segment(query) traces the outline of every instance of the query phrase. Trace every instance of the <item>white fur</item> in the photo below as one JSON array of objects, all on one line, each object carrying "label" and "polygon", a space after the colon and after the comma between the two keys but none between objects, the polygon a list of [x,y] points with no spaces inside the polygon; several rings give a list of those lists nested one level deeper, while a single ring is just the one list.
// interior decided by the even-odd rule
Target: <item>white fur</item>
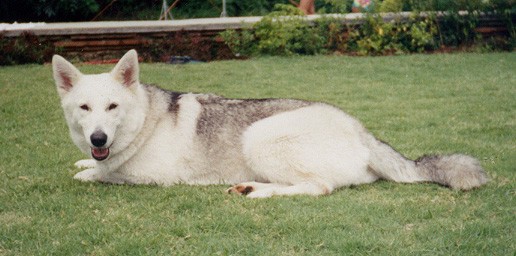
[{"label": "white fur", "polygon": [[[146,88],[139,83],[137,54],[134,50],[128,52],[109,74],[85,75],[60,56],[53,56],[54,78],[73,142],[86,154],[91,154],[92,143],[89,137],[96,131],[102,131],[107,137],[106,146],[110,153],[107,159],[100,161],[90,159],[77,161],[76,167],[89,168],[76,174],[74,178],[83,181],[97,181],[115,183],[174,185],[178,183],[195,184],[237,184],[228,190],[256,199],[276,195],[289,195],[302,194],[315,195],[328,194],[338,187],[373,182],[380,178],[410,182],[427,181],[429,176],[417,172],[416,164],[404,158],[387,145],[379,142],[363,128],[359,122],[339,109],[320,103],[316,103],[270,116],[250,124],[242,133],[233,135],[242,139],[236,144],[219,140],[219,145],[207,148],[206,144],[196,132],[198,122],[203,110],[200,102],[210,97],[193,94],[184,94],[177,99],[178,111],[172,115],[170,111],[170,95],[155,88]],[[207,152],[206,150],[223,152]]]},{"label": "white fur", "polygon": [[[114,183],[123,183],[172,185],[177,183],[198,184],[226,183],[231,184],[248,181],[265,181],[271,184],[254,182],[255,189],[248,197],[268,197],[274,195],[310,194],[315,195],[326,194],[341,186],[373,182],[378,178],[367,170],[369,150],[361,143],[359,134],[363,129],[359,123],[341,111],[327,105],[319,104],[275,115],[252,124],[242,136],[244,162],[234,161],[234,165],[214,172],[205,172],[206,167],[213,164],[198,153],[200,145],[194,141],[196,124],[201,108],[194,94],[186,95],[179,100],[181,111],[176,120],[166,114],[165,99],[146,95],[138,85],[125,86],[123,73],[131,69],[138,70],[135,54],[130,51],[110,73],[95,75],[84,75],[59,56],[53,57],[54,74],[73,141],[84,153],[89,154],[92,146],[88,137],[99,128],[107,134],[111,155],[108,160],[97,162],[91,159],[78,161],[75,166],[89,168],[75,175],[75,179],[86,181],[98,181]],[[61,77],[70,77],[71,85],[63,85]],[[106,110],[112,102],[120,106],[112,111]],[[89,112],[80,108],[85,104],[89,106]]]},{"label": "white fur", "polygon": [[[280,185],[276,187],[269,187],[264,195],[258,196],[254,193],[264,193],[259,190],[250,193],[249,197],[263,197],[274,194],[279,195],[306,194],[328,194],[336,188],[343,186],[373,182],[378,178],[367,170],[369,153],[367,148],[361,143],[359,133],[363,129],[359,123],[341,111],[329,106],[320,104],[276,115],[257,122],[250,127],[244,134],[244,154],[250,167],[261,175],[263,179]],[[283,184],[292,185],[284,188]]]}]

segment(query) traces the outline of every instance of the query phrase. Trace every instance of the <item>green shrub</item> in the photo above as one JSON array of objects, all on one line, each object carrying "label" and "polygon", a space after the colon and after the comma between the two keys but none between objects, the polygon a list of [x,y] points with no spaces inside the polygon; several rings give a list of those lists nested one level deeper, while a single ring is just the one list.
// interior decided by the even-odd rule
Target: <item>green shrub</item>
[{"label": "green shrub", "polygon": [[446,12],[440,18],[438,23],[439,37],[441,41],[441,45],[453,46],[457,46],[467,44],[472,44],[478,36],[475,30],[478,24],[479,18],[479,12],[472,12],[468,15],[461,15],[457,12]]},{"label": "green shrub", "polygon": [[324,16],[314,21],[314,26],[316,33],[322,38],[323,42],[324,51],[329,51],[336,52],[334,51],[343,52],[347,49],[346,42],[346,28],[340,19],[336,18],[324,17]]},{"label": "green shrub", "polygon": [[350,12],[351,5],[353,1],[354,0],[324,0],[322,1],[316,1],[315,4],[317,13],[346,13]]},{"label": "green shrub", "polygon": [[303,17],[301,10],[289,5],[276,5],[276,10],[263,17],[262,20],[254,25],[254,36],[257,43],[257,51],[262,54],[275,55],[309,54],[315,54],[322,46],[322,40],[313,30]]},{"label": "green shrub", "polygon": [[403,1],[401,0],[384,0],[381,4],[379,10],[381,12],[401,12],[403,8]]},{"label": "green shrub", "polygon": [[481,0],[456,0],[452,1],[448,0],[404,0],[406,8],[407,6],[409,11],[453,11],[455,12],[461,10],[482,10],[486,2],[487,1]]},{"label": "green shrub", "polygon": [[355,52],[360,55],[374,55],[397,54],[412,52],[422,52],[426,50],[430,50],[435,49],[436,45],[435,36],[437,32],[436,26],[433,18],[429,17],[420,17],[415,15],[411,17],[406,21],[402,21],[398,19],[385,23],[380,15],[372,14],[367,14],[363,24],[354,29],[350,27],[348,46],[350,51]]},{"label": "green shrub", "polygon": [[[176,8],[172,12],[175,18],[192,18],[215,17],[220,17],[222,10],[222,0],[212,0],[208,1],[204,0],[190,0],[188,1],[180,1]],[[286,3],[289,1],[281,0],[226,0],[226,7],[227,15],[231,17],[240,16],[261,16],[265,15],[273,10],[275,4],[280,3]],[[170,3],[174,1],[169,0]]]},{"label": "green shrub", "polygon": [[228,46],[235,56],[239,57],[242,56],[248,56],[252,55],[256,52],[254,40],[254,34],[249,30],[244,29],[240,31],[232,30],[227,30],[220,33],[220,35],[223,39],[226,45]]},{"label": "green shrub", "polygon": [[305,19],[301,11],[293,6],[278,4],[273,12],[265,16],[258,22],[254,24],[251,30],[235,31],[227,31],[220,34],[226,43],[232,50],[235,54],[252,55],[260,54],[269,55],[282,55],[305,54],[315,54],[320,52],[323,48],[323,39]]},{"label": "green shrub", "polygon": [[500,36],[489,38],[481,38],[476,31],[481,13],[472,10],[468,15],[463,15],[458,12],[448,12],[422,15],[415,13],[408,18],[399,17],[386,23],[379,14],[367,13],[361,24],[344,26],[340,19],[324,17],[315,21],[311,25],[293,6],[279,6],[277,10],[266,16],[251,28],[240,31],[227,31],[220,34],[235,55],[242,55],[246,56],[263,54],[270,55],[313,54],[332,52],[345,52],[360,55],[385,55],[394,54],[417,53],[432,51],[440,47],[448,47],[465,46],[469,48],[481,46],[485,50],[509,50],[514,49],[515,42],[514,38],[515,32],[513,23],[515,12],[511,10],[491,12],[493,14],[502,15],[502,19],[507,21],[507,26],[510,36]]},{"label": "green shrub", "polygon": [[437,31],[437,26],[434,18],[430,17],[424,18],[412,18],[411,22],[402,26],[402,29],[406,29],[410,31],[406,34],[407,41],[405,44],[409,52],[422,52],[426,50],[433,50],[437,45],[435,38]]}]

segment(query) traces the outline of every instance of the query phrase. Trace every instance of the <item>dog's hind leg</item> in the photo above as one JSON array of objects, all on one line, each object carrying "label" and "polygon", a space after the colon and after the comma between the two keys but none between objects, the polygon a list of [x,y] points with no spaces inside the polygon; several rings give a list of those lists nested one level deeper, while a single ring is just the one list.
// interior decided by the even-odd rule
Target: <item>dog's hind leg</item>
[{"label": "dog's hind leg", "polygon": [[296,184],[292,185],[288,185],[273,183],[245,182],[236,185],[227,190],[228,193],[233,193],[237,194],[246,195],[250,198],[266,198],[271,197],[275,195],[311,195],[315,196],[328,194],[332,192],[328,187],[318,183],[314,182],[303,182]]},{"label": "dog's hind leg", "polygon": [[254,190],[243,189],[248,192],[248,198],[269,197],[275,195],[320,195],[329,194],[336,188],[353,184],[371,183],[378,178],[367,170],[368,149],[363,145],[360,139],[362,128],[359,123],[333,107],[317,105],[279,114],[259,121],[248,128],[243,135],[243,153],[248,166],[260,180],[265,180],[275,184],[283,184],[262,188],[258,187]]},{"label": "dog's hind leg", "polygon": [[269,188],[278,187],[284,187],[284,185],[270,183],[250,182],[243,182],[245,183],[241,183],[237,184],[226,190],[227,193],[232,194],[247,195],[258,190],[271,189]]}]

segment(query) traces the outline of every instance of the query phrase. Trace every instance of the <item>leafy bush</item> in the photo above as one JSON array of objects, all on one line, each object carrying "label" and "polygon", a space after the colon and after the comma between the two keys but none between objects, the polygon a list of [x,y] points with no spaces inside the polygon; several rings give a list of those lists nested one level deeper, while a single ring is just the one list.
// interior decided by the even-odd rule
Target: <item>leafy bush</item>
[{"label": "leafy bush", "polygon": [[401,12],[403,9],[403,1],[401,0],[384,0],[381,4],[379,10],[381,12]]},{"label": "leafy bush", "polygon": [[516,44],[514,39],[516,34],[513,23],[515,19],[515,12],[511,10],[493,12],[490,14],[501,15],[503,20],[507,22],[509,37],[499,36],[488,38],[482,38],[476,31],[479,24],[480,13],[472,10],[467,16],[455,11],[422,15],[415,13],[408,18],[399,17],[386,23],[379,14],[366,13],[362,24],[345,26],[338,18],[320,18],[310,25],[293,7],[280,6],[280,9],[266,16],[251,28],[238,31],[226,31],[221,34],[224,41],[235,54],[247,56],[263,54],[271,55],[314,54],[332,52],[343,52],[360,55],[383,55],[427,52],[435,50],[440,47],[475,46],[479,46],[486,50],[513,50]]},{"label": "leafy bush", "polygon": [[421,18],[415,15],[411,17],[407,21],[403,21],[396,19],[390,22],[384,22],[381,16],[373,14],[367,14],[363,24],[350,32],[348,46],[350,51],[355,52],[360,55],[374,55],[397,54],[412,52],[422,52],[426,50],[430,50],[435,49],[436,45],[435,37],[437,30],[434,19],[430,17],[425,17]]},{"label": "leafy bush", "polygon": [[235,30],[227,30],[220,33],[220,35],[226,44],[234,54],[234,55],[238,57],[243,56],[248,56],[253,55],[256,51],[254,40],[254,34],[249,30],[243,30],[239,31]]},{"label": "leafy bush", "polygon": [[478,24],[479,18],[478,20],[479,12],[473,12],[468,15],[461,15],[457,12],[445,12],[438,22],[439,35],[442,45],[452,46],[456,46],[464,44],[471,44],[478,36],[475,30]]},{"label": "leafy bush", "polygon": [[407,30],[409,32],[404,34],[406,41],[402,41],[404,45],[405,45],[409,52],[422,52],[428,50],[432,50],[437,47],[437,43],[435,39],[437,32],[437,24],[435,18],[429,17],[423,18],[412,18],[410,22],[402,25],[402,29],[403,31]]},{"label": "leafy bush", "polygon": [[307,23],[299,9],[289,5],[276,5],[275,10],[262,18],[259,22],[255,23],[251,30],[236,31],[232,30],[221,33],[220,35],[235,54],[253,55],[257,54],[274,55],[313,54],[319,53],[323,47],[323,38]]},{"label": "leafy bush", "polygon": [[452,1],[448,0],[404,0],[405,6],[411,11],[449,11],[470,10],[482,10],[484,5],[486,1],[480,0],[456,0]]},{"label": "leafy bush", "polygon": [[326,51],[338,52],[342,52],[346,50],[346,28],[342,21],[337,18],[332,18],[323,16],[323,17],[318,19],[314,21],[314,26],[317,32],[321,37],[323,41],[323,46]]},{"label": "leafy bush", "polygon": [[315,3],[316,9],[318,13],[346,13],[350,12],[353,0],[325,0],[321,1],[316,1]]},{"label": "leafy bush", "polygon": [[254,36],[257,41],[257,51],[262,54],[279,55],[306,54],[314,54],[318,52],[322,45],[322,41],[318,34],[313,32],[313,28],[305,21],[300,10],[290,5],[276,5],[276,10],[267,15],[259,22],[254,25]]}]

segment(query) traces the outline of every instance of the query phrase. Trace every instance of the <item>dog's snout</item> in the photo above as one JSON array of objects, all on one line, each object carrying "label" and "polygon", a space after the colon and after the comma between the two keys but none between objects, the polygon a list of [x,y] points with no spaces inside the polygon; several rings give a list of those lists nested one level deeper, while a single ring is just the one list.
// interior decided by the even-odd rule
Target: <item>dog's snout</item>
[{"label": "dog's snout", "polygon": [[107,135],[103,132],[99,130],[96,130],[90,137],[91,143],[96,147],[101,147],[105,145],[107,141]]}]

